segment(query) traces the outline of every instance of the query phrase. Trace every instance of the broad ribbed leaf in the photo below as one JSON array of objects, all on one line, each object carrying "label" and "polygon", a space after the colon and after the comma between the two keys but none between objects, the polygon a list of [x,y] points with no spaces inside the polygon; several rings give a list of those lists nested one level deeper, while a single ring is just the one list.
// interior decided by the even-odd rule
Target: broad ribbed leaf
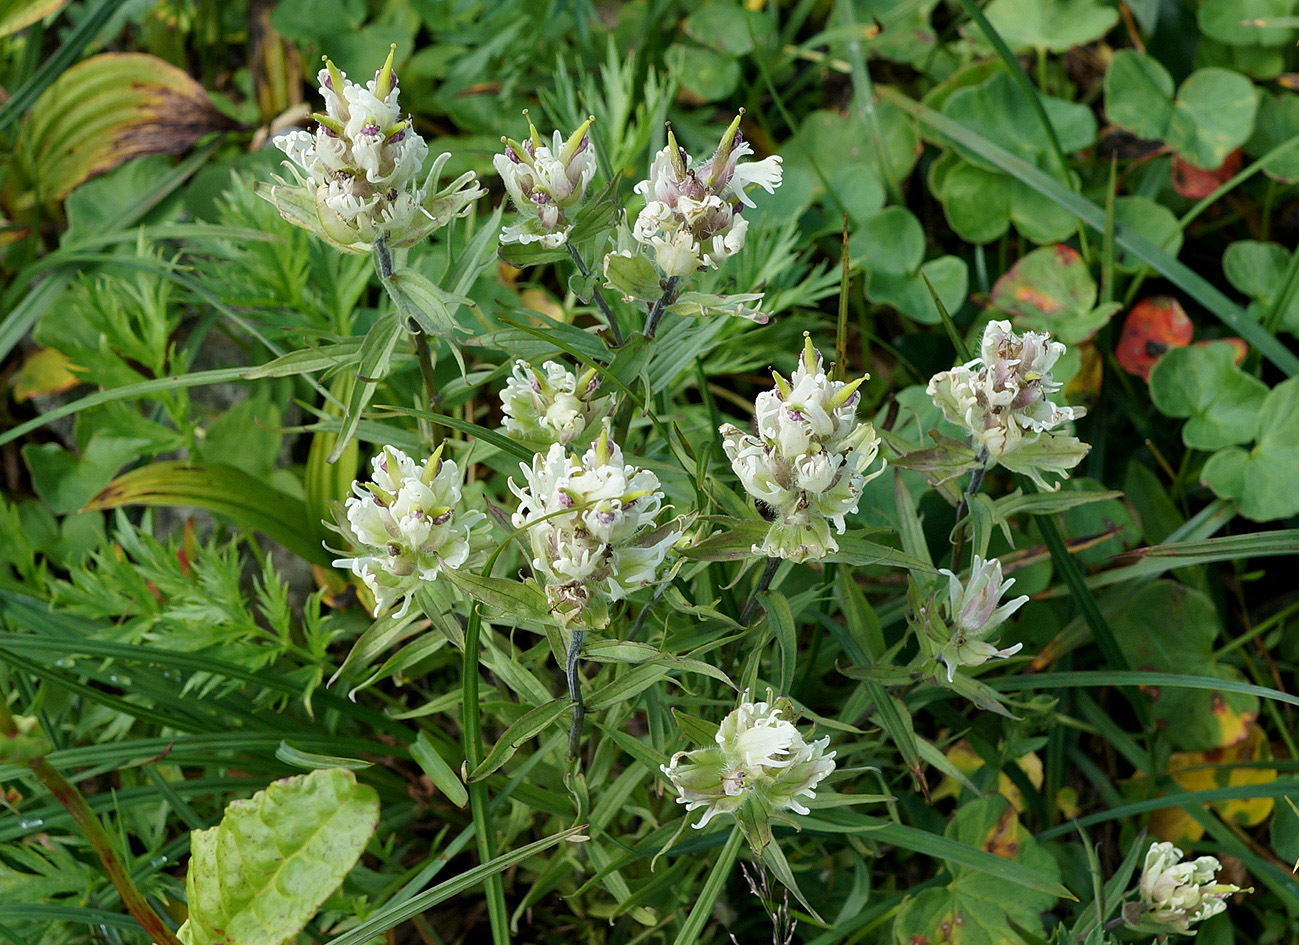
[{"label": "broad ribbed leaf", "polygon": [[341,769],[323,769],[276,782],[250,799],[232,802],[218,827],[192,833],[192,857],[187,878],[189,918],[178,934],[184,945],[278,945],[296,936],[352,869],[378,823],[379,805],[375,790],[357,783],[352,772]]}]

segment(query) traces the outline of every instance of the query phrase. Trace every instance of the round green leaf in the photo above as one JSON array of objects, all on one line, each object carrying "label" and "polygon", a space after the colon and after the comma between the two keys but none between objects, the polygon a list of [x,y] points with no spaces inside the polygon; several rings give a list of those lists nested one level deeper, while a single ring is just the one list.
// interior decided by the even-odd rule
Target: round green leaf
[{"label": "round green leaf", "polygon": [[1214,454],[1202,470],[1202,481],[1221,497],[1237,500],[1242,515],[1255,521],[1269,521],[1299,514],[1299,490],[1294,487],[1299,480],[1299,377],[1281,383],[1269,393],[1262,403],[1258,439],[1252,450],[1233,449]]},{"label": "round green leaf", "polygon": [[1182,432],[1184,443],[1193,449],[1214,450],[1251,440],[1259,428],[1260,410],[1269,389],[1262,382],[1240,370],[1235,363],[1235,348],[1226,342],[1172,349],[1166,353],[1152,369],[1149,381],[1151,397],[1157,409],[1167,416],[1189,418]]},{"label": "round green leaf", "polygon": [[712,102],[727,98],[735,91],[741,76],[740,64],[731,56],[719,54],[711,49],[690,45],[680,45],[675,47],[681,63],[680,80],[682,89],[692,94],[703,102]]},{"label": "round green leaf", "polygon": [[[1008,945],[1022,941],[1009,923],[1039,934],[1042,928],[1041,914],[1052,906],[1055,898],[1048,893],[1028,889],[988,872],[952,865],[953,881],[942,889],[928,889],[904,901],[893,926],[896,945],[913,945],[920,942],[941,942],[950,945]],[[1058,881],[1059,865],[1020,823],[1016,811],[1001,794],[993,794],[960,806],[945,833],[948,838],[1016,862]]]},{"label": "round green leaf", "polygon": [[[1025,159],[1043,165],[1052,149],[1051,143],[1030,102],[1008,73],[1001,70],[976,86],[958,89],[948,97],[942,108],[943,114]],[[1075,152],[1092,144],[1096,135],[1096,123],[1091,109],[1085,105],[1051,97],[1042,97],[1042,105],[1065,153]],[[990,171],[1000,170],[982,157],[958,148],[965,159]]]},{"label": "round green leaf", "polygon": [[[1183,245],[1183,234],[1175,214],[1165,206],[1147,197],[1136,195],[1116,197],[1114,212],[1116,229],[1121,227],[1149,241],[1175,259]],[[1147,267],[1127,250],[1118,247],[1115,260],[1115,267],[1124,272],[1136,272]]]},{"label": "round green leaf", "polygon": [[[1259,304],[1250,307],[1261,315],[1271,311],[1284,286],[1286,273],[1292,256],[1282,245],[1251,240],[1242,240],[1229,245],[1223,256],[1224,274],[1234,287]],[[1292,291],[1290,298],[1281,316],[1281,324],[1293,334],[1299,335],[1299,292]]]},{"label": "round green leaf", "polygon": [[[1289,91],[1282,91],[1274,95],[1264,93],[1261,98],[1253,135],[1245,145],[1246,154],[1258,159],[1275,148],[1299,136],[1299,95]],[[1263,165],[1263,172],[1270,177],[1285,182],[1299,181],[1299,143],[1289,149],[1267,159]]]},{"label": "round green leaf", "polygon": [[1242,145],[1252,133],[1258,101],[1257,92],[1252,82],[1242,74],[1219,68],[1204,68],[1192,73],[1173,96],[1173,81],[1167,70],[1150,55],[1126,48],[1115,54],[1105,80],[1105,110],[1111,120],[1139,137],[1165,142],[1191,164],[1204,169],[1218,168],[1232,150]]},{"label": "round green leaf", "polygon": [[1198,10],[1198,25],[1204,34],[1222,43],[1235,46],[1264,46],[1275,47],[1292,45],[1297,32],[1288,26],[1264,26],[1254,25],[1256,21],[1273,20],[1280,17],[1289,17],[1294,11],[1294,0],[1205,0]]},{"label": "round green leaf", "polygon": [[1060,53],[1103,37],[1118,20],[1117,11],[1094,0],[993,0],[984,11],[989,22],[1013,50],[1042,49]]}]

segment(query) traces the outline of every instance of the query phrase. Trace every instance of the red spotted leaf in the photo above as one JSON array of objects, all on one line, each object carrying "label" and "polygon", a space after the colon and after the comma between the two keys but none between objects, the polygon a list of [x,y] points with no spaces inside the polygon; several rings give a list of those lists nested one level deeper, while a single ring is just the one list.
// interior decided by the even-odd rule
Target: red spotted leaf
[{"label": "red spotted leaf", "polygon": [[1187,346],[1193,337],[1194,326],[1178,301],[1172,297],[1156,296],[1139,301],[1127,316],[1116,350],[1117,361],[1124,370],[1148,381],[1150,372],[1159,359],[1170,348]]}]

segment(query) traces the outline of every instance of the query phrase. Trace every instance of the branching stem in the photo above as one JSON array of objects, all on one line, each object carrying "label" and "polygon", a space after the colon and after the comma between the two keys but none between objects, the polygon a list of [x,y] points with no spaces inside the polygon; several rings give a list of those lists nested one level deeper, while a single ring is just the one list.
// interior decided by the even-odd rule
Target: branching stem
[{"label": "branching stem", "polygon": [[584,640],[584,629],[576,626],[572,631],[571,641],[567,652],[566,673],[570,696],[573,706],[573,713],[569,737],[569,758],[577,758],[580,750],[581,736],[585,714],[585,706],[581,690],[581,680],[578,669],[581,652]]},{"label": "branching stem", "polygon": [[663,283],[663,293],[649,311],[645,325],[644,335],[647,339],[651,339],[655,336],[659,323],[666,308],[675,299],[680,280],[680,276],[672,276]]},{"label": "branching stem", "polygon": [[[968,511],[970,498],[978,492],[986,474],[989,454],[986,446],[981,447],[976,457],[978,464],[972,473],[956,512],[956,519],[958,524]],[[953,549],[951,571],[960,572],[963,554],[964,540],[966,529],[962,528],[957,534]]]},{"label": "branching stem", "polygon": [[[415,329],[412,333],[414,351],[420,372],[426,401],[430,411],[436,411],[439,399],[431,349],[427,336],[424,332]],[[384,238],[380,237],[373,243],[373,251],[375,266],[381,282],[393,303],[400,311],[403,307],[392,285],[392,279],[394,274],[392,256]],[[435,448],[442,437],[441,425],[431,423],[428,434]]]},{"label": "branching stem", "polygon": [[[614,347],[621,347],[624,343],[624,337],[619,324],[609,304],[603,295],[600,286],[593,280],[592,290],[595,303],[602,313],[609,328]],[[577,248],[570,242],[565,242],[568,252],[580,274],[585,278],[590,278],[591,272]]]}]

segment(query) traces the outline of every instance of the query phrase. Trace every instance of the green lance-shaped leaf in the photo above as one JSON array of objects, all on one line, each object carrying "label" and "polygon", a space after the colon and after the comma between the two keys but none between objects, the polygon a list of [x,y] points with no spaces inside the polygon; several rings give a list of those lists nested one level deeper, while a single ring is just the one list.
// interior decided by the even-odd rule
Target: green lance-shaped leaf
[{"label": "green lance-shaped leaf", "polygon": [[378,824],[379,806],[375,790],[357,783],[353,772],[341,769],[324,769],[275,782],[248,800],[232,802],[218,827],[192,833],[192,856],[187,878],[189,918],[178,934],[185,945],[276,945],[293,940],[351,870]]}]

